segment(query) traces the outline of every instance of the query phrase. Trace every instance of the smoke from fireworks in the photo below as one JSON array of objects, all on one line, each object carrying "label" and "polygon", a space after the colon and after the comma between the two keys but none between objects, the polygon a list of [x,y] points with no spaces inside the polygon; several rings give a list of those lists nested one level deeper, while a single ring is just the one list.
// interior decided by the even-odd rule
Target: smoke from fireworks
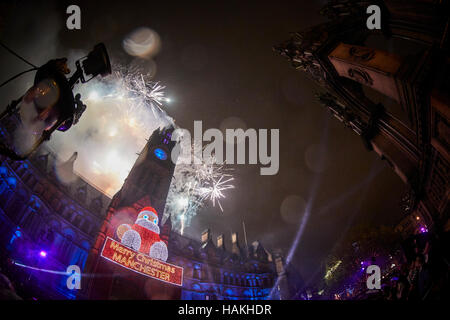
[{"label": "smoke from fireworks", "polygon": [[110,197],[119,190],[137,158],[137,154],[141,151],[145,144],[147,139],[155,129],[169,125],[174,125],[174,121],[163,109],[163,104],[168,101],[164,94],[165,87],[159,83],[151,81],[142,70],[129,68],[118,63],[114,63],[116,71],[108,77],[100,79],[94,79],[87,84],[76,88],[87,107],[79,122],[63,134],[56,132],[47,145],[58,153],[60,159],[68,159],[74,151],[78,151],[78,158],[75,164],[75,171]]},{"label": "smoke from fireworks", "polygon": [[[111,197],[119,190],[137,158],[137,155],[145,145],[147,139],[155,129],[171,125],[175,127],[174,120],[163,110],[164,102],[169,102],[164,93],[165,86],[148,79],[138,71],[116,65],[116,71],[109,77],[99,80],[95,79],[85,86],[81,86],[79,91],[88,107],[78,123],[63,135],[55,133],[48,145],[57,151],[61,159],[68,159],[75,150],[79,155],[75,165],[75,171]],[[207,201],[223,210],[221,199],[225,198],[225,191],[235,187],[231,184],[233,180],[230,168],[215,163],[215,159],[200,160],[197,164],[188,165],[178,162],[176,166],[165,208],[165,217],[171,214],[174,227],[182,233],[199,210]]]},{"label": "smoke from fireworks", "polygon": [[205,205],[207,201],[211,202],[214,207],[217,203],[221,211],[224,212],[220,200],[226,197],[223,191],[234,188],[233,181],[232,169],[224,165],[217,164],[214,157],[209,159],[199,159],[200,161],[192,161],[188,164],[180,157],[177,163],[167,199],[164,215],[166,219],[170,215],[174,228],[183,234],[185,227],[189,226],[191,219],[197,214],[199,209]]}]

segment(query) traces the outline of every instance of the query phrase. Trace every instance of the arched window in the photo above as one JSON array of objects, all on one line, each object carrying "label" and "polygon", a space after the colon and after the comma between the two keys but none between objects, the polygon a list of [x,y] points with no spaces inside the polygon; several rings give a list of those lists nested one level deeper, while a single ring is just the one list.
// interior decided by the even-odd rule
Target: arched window
[{"label": "arched window", "polygon": [[70,249],[73,239],[71,235],[66,235],[62,243],[60,250],[60,257],[61,257],[63,261],[67,261],[68,251],[69,253]]},{"label": "arched window", "polygon": [[101,200],[100,198],[96,198],[92,200],[89,208],[92,212],[97,213],[99,213],[102,209],[103,205]]},{"label": "arched window", "polygon": [[80,202],[84,203],[86,200],[87,195],[87,191],[86,186],[83,186],[78,188],[76,193],[76,197]]},{"label": "arched window", "polygon": [[24,214],[20,224],[23,229],[28,231],[31,230],[31,227],[33,223],[34,217],[36,214],[36,210],[34,210],[31,206],[27,208]]},{"label": "arched window", "polygon": [[47,153],[48,154],[40,155],[37,158],[37,162],[38,166],[46,172],[47,172],[48,158],[49,154]]},{"label": "arched window", "polygon": [[228,284],[228,275],[226,271],[223,275],[223,282],[224,284]]},{"label": "arched window", "polygon": [[25,202],[21,197],[17,197],[13,199],[13,200],[10,204],[7,210],[7,213],[14,222],[18,224],[21,220],[23,211],[26,206]]},{"label": "arched window", "polygon": [[82,217],[80,216],[82,215],[77,214],[74,219],[73,221],[73,225],[77,227],[78,228],[80,228],[83,221]]},{"label": "arched window", "polygon": [[220,282],[220,272],[217,270],[215,270],[214,273],[214,280],[216,283]]},{"label": "arched window", "polygon": [[70,221],[71,218],[73,213],[73,209],[70,207],[63,207],[62,212],[61,210],[61,215],[68,221]]},{"label": "arched window", "polygon": [[44,234],[44,239],[43,239],[48,245],[52,245],[55,239],[55,233],[53,229],[54,228],[48,228],[46,231],[45,236]]},{"label": "arched window", "polygon": [[51,202],[51,205],[54,210],[58,212],[59,211],[61,207],[61,203],[59,199],[55,197]]},{"label": "arched window", "polygon": [[66,249],[64,256],[64,260],[66,263],[70,263],[72,259],[74,248],[76,248],[77,247],[73,244],[73,240],[72,242],[71,240],[67,248]]},{"label": "arched window", "polygon": [[63,261],[67,262],[70,257],[71,247],[72,249],[72,244],[75,238],[75,233],[70,229],[64,229],[63,232],[64,239],[61,246],[59,251],[60,253],[60,257],[61,257]]},{"label": "arched window", "polygon": [[94,225],[92,225],[91,229],[89,234],[93,237],[95,237],[97,235],[98,227]]},{"label": "arched window", "polygon": [[194,265],[193,274],[193,278],[196,279],[200,279],[201,275],[201,270],[199,269],[201,269],[200,265],[196,264]]},{"label": "arched window", "polygon": [[81,229],[86,233],[89,234],[90,228],[90,226],[93,224],[88,221],[85,221],[83,224]]}]

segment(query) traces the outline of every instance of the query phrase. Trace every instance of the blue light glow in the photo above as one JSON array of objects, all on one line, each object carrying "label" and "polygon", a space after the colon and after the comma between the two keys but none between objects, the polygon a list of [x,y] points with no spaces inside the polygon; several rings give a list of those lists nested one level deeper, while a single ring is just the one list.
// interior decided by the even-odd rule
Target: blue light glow
[{"label": "blue light glow", "polygon": [[161,160],[165,160],[167,159],[167,155],[165,151],[160,148],[156,148],[154,151],[155,156],[159,159]]}]

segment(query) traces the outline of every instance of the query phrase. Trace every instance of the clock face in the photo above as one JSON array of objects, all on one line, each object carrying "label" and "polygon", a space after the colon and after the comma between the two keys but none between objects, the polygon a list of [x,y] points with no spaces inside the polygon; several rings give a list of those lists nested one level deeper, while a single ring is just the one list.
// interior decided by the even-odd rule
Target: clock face
[{"label": "clock face", "polygon": [[154,153],[157,158],[161,160],[166,160],[167,158],[167,154],[164,150],[160,148],[156,148],[155,150],[154,148]]}]

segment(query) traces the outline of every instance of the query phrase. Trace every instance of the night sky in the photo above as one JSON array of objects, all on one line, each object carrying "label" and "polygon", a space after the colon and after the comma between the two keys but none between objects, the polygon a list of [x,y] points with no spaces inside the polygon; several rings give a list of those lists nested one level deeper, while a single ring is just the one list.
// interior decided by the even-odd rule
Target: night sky
[{"label": "night sky", "polygon": [[[199,240],[201,231],[210,227],[214,238],[224,232],[228,242],[232,231],[237,231],[244,246],[242,221],[245,221],[249,243],[258,239],[269,250],[280,248],[287,255],[303,221],[304,228],[292,262],[306,280],[323,275],[318,272],[325,257],[351,225],[360,222],[376,224],[397,222],[401,216],[398,202],[405,186],[389,167],[372,152],[367,151],[358,136],[335,119],[314,98],[315,91],[320,90],[306,75],[293,69],[283,58],[272,51],[272,46],[289,38],[290,33],[325,21],[318,13],[324,1],[268,2],[182,1],[157,3],[153,1],[87,1],[83,2],[45,1],[45,5],[24,1],[6,1],[0,4],[0,39],[36,64],[42,64],[52,58],[66,55],[73,50],[88,50],[100,41],[106,44],[112,60],[132,61],[122,48],[122,41],[128,33],[141,26],[155,30],[161,37],[163,47],[155,59],[157,71],[154,79],[167,86],[166,93],[174,100],[166,109],[179,126],[192,130],[194,120],[202,120],[204,129],[221,127],[223,121],[244,123],[246,128],[265,129],[280,129],[280,170],[276,176],[259,176],[260,165],[235,166],[235,189],[228,192],[228,197],[223,201],[224,213],[210,205],[200,211],[185,232],[190,236]],[[23,70],[26,66],[0,48],[0,82]],[[65,27],[67,4],[80,4],[82,15],[82,30],[69,32]],[[22,89],[14,84],[0,90],[0,102],[4,105],[20,94]],[[311,208],[305,220],[305,206]]]}]

